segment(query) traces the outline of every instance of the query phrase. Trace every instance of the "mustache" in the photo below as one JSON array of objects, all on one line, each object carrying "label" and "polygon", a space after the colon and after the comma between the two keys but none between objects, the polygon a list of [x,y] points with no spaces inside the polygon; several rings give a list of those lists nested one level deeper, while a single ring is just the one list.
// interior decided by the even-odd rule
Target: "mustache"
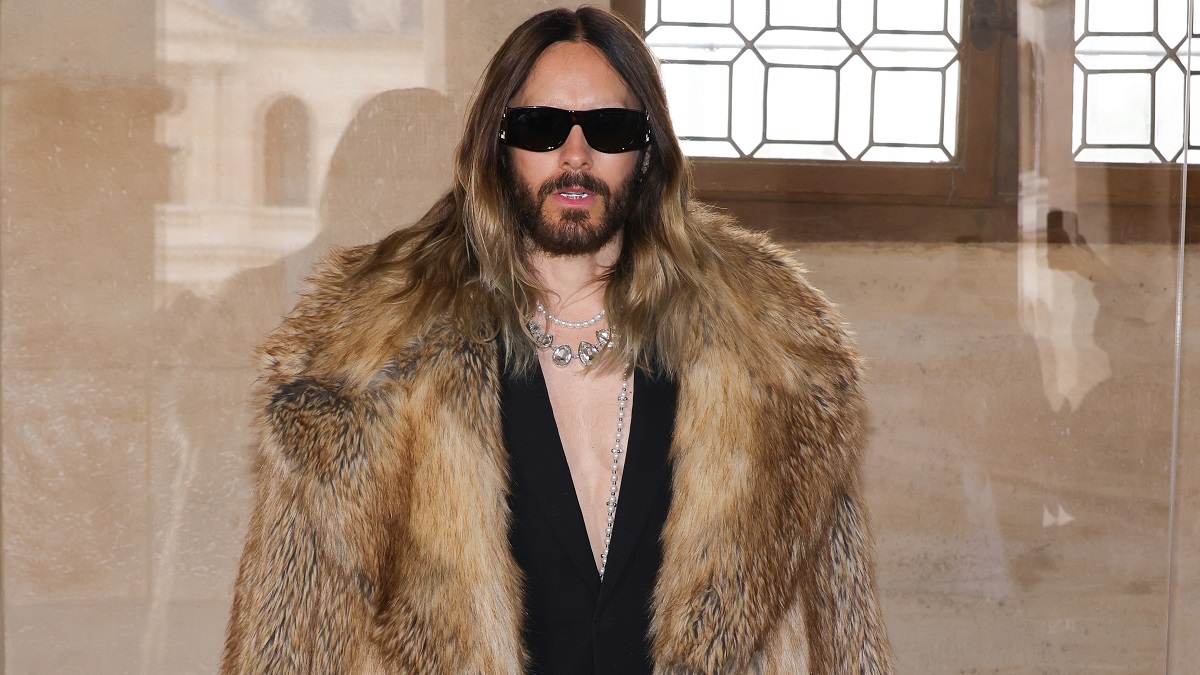
[{"label": "mustache", "polygon": [[606,197],[610,195],[611,191],[608,185],[599,179],[588,173],[580,172],[569,172],[560,175],[556,178],[544,182],[538,193],[539,197],[545,197],[570,187],[580,187],[595,195]]}]

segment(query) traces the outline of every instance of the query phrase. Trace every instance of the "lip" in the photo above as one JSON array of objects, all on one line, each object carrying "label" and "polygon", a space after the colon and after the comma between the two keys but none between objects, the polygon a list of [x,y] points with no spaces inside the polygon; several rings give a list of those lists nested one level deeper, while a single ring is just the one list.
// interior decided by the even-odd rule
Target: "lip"
[{"label": "lip", "polygon": [[579,207],[589,205],[596,199],[596,195],[592,192],[580,186],[570,186],[553,192],[552,195],[556,202],[565,206]]}]

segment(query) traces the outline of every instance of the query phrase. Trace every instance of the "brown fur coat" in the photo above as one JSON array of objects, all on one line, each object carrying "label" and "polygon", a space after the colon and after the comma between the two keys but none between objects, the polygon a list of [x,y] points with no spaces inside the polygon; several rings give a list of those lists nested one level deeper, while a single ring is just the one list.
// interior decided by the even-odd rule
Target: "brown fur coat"
[{"label": "brown fur coat", "polygon": [[[493,674],[522,672],[521,582],[506,539],[506,453],[501,436],[496,345],[469,341],[445,324],[419,337],[396,333],[386,298],[394,289],[383,280],[352,288],[343,278],[366,250],[354,249],[332,256],[289,318],[266,342],[260,418],[262,464],[223,657],[222,673]],[[685,322],[676,333],[690,336],[690,362],[678,364],[679,402],[672,451],[674,498],[663,533],[663,563],[653,596],[652,651],[658,673],[872,674],[893,672],[891,654],[874,589],[870,542],[858,491],[857,469],[863,444],[859,364],[837,315],[785,254],[759,237],[725,226],[710,235],[724,262],[707,287],[681,296],[663,320]]]}]

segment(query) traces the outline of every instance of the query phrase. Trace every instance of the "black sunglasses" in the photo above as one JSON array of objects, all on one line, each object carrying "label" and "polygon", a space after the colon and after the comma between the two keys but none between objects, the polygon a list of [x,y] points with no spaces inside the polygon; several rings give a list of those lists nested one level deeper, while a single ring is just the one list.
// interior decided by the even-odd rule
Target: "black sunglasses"
[{"label": "black sunglasses", "polygon": [[501,122],[500,140],[507,145],[535,152],[544,152],[556,149],[565,143],[573,127],[577,124],[582,128],[587,143],[595,150],[606,153],[619,153],[645,148],[650,142],[649,117],[647,112],[621,108],[603,108],[583,111],[567,110],[551,107],[507,107]]}]

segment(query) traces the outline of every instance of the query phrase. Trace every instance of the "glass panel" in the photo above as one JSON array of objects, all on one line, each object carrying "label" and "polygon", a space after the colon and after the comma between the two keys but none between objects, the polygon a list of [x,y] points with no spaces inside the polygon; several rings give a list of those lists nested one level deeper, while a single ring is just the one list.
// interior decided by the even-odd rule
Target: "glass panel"
[{"label": "glass panel", "polygon": [[1114,162],[1147,163],[1160,161],[1159,156],[1153,151],[1148,149],[1128,148],[1106,148],[1100,149],[1086,148],[1079,151],[1076,160],[1082,162]]},{"label": "glass panel", "polygon": [[916,31],[940,32],[945,30],[946,18],[946,0],[877,0],[877,26],[879,30]]},{"label": "glass panel", "polygon": [[874,105],[875,121],[873,129],[873,140],[878,143],[891,143],[936,145],[941,142],[943,98],[942,94],[943,76],[938,72],[900,71],[884,71],[876,73]]},{"label": "glass panel", "polygon": [[863,155],[862,159],[866,161],[881,162],[937,163],[947,161],[948,157],[943,150],[935,148],[874,146]]},{"label": "glass panel", "polygon": [[744,42],[732,28],[702,27],[660,26],[646,36],[647,42],[660,59],[667,62],[684,61],[727,62],[732,61],[743,50]]},{"label": "glass panel", "polygon": [[[335,248],[373,241],[421,216],[449,184],[465,106],[493,49],[519,20],[547,6],[543,0],[486,3],[401,1],[42,0],[33,11],[0,2],[4,75],[0,125],[3,226],[0,230],[0,367],[4,672],[104,675],[216,673],[253,497],[257,434],[249,400],[259,373],[253,349],[291,307],[315,260]],[[1004,85],[1018,100],[998,103],[997,193],[987,205],[857,204],[834,198],[782,204],[765,197],[717,204],[786,247],[850,325],[869,372],[864,391],[870,416],[859,495],[871,517],[877,586],[890,636],[904,673],[1190,673],[1200,657],[1200,323],[1200,263],[1187,163],[1198,151],[1184,145],[1184,74],[1172,59],[1151,73],[1102,72],[1070,50],[1071,13],[1060,2],[1021,2],[1019,37],[1004,47]],[[688,154],[734,157],[759,145],[767,96],[763,63],[747,52],[733,66],[735,82],[719,101],[672,93],[680,125],[720,127],[721,141],[682,141]],[[941,74],[881,72],[883,91],[870,89],[874,71],[857,55],[837,71],[840,147],[873,162],[945,161],[941,148],[870,146],[871,101],[926,87],[887,78]],[[1146,27],[1143,2],[1079,2],[1080,40],[1088,6],[1101,6],[1095,23],[1120,39]],[[770,143],[755,156],[836,159],[836,144]],[[917,129],[944,110],[948,128],[920,132],[950,147],[951,92],[918,116]],[[285,161],[291,141],[267,138],[305,118],[308,151]],[[910,167],[869,164],[875,190],[886,194]],[[732,95],[735,119],[756,117],[740,100],[754,98],[759,126],[730,131],[724,119]],[[1167,2],[1159,0],[1159,28],[1175,50],[1187,21],[1166,25]],[[297,100],[307,113],[268,123],[273,104]],[[1089,140],[1135,140],[1144,147],[1084,147],[1084,127]],[[702,84],[703,89],[729,85],[723,61]],[[1189,125],[1200,139],[1200,101],[1192,100]],[[689,121],[697,107],[717,111],[718,120]]]},{"label": "glass panel", "polygon": [[1086,95],[1085,143],[1101,145],[1149,145],[1151,137],[1152,118],[1151,113],[1151,76],[1138,74],[1092,74],[1085,79]]},{"label": "glass panel", "polygon": [[729,0],[659,0],[661,4],[661,19],[665,22],[723,24],[731,23],[732,6]]},{"label": "glass panel", "polygon": [[813,69],[776,67],[768,69],[767,86],[767,139],[775,140],[833,141],[835,136],[837,91],[837,79],[834,71]]},{"label": "glass panel", "polygon": [[735,26],[747,40],[754,41],[766,26],[767,16],[767,0],[734,0],[734,18]]},{"label": "glass panel", "polygon": [[670,103],[670,108],[676,132],[681,137],[708,137],[725,138],[729,131],[729,86],[730,68],[723,65],[686,65],[664,64],[661,70]]},{"label": "glass panel", "polygon": [[913,68],[917,69],[942,68],[957,58],[957,47],[944,36],[938,35],[914,35],[876,34],[867,41],[863,48],[864,55],[871,64],[878,68]]},{"label": "glass panel", "polygon": [[1095,36],[1082,39],[1076,48],[1076,58],[1086,70],[1148,70],[1156,68],[1161,64],[1167,53],[1161,42],[1157,38],[1132,36],[1124,37]]},{"label": "glass panel", "polygon": [[1154,123],[1155,147],[1166,161],[1179,161],[1183,145],[1183,119],[1179,112],[1184,109],[1184,73],[1174,61],[1167,61],[1159,67],[1155,80],[1155,119]]},{"label": "glass panel", "polygon": [[950,1],[946,3],[947,13],[947,31],[950,38],[957,43],[961,41],[963,18],[963,12],[962,3],[958,2]]},{"label": "glass panel", "polygon": [[[871,125],[893,138],[911,113],[922,116],[914,132],[930,139],[927,144],[944,146],[946,161],[952,160],[956,151],[959,91],[958,45],[949,36],[958,34],[962,8],[959,0],[922,0],[918,3],[896,2],[880,4],[877,11],[894,28],[919,26],[932,33],[875,32],[876,0],[825,0],[810,3],[770,2],[771,26],[787,25],[795,28],[765,28],[767,0],[739,0],[733,2],[738,30],[660,25],[649,33],[648,41],[665,66],[672,103],[686,127],[706,130],[680,134],[690,137],[721,138],[718,128],[727,122],[726,109],[735,109],[731,128],[722,136],[749,156],[764,157],[753,149],[764,141],[762,117],[773,119],[764,127],[794,138],[829,140],[838,134],[845,159],[856,159],[869,148]],[[822,83],[814,96],[842,102],[784,120],[771,109],[799,99],[796,92],[775,91],[771,83],[761,92],[762,70],[748,61],[733,70],[733,88],[740,100],[720,105],[715,96],[731,87],[692,76],[668,75],[670,67],[683,62],[727,63],[749,52],[769,66],[822,66],[831,68],[828,75],[811,75]],[[887,108],[869,105],[876,98],[874,73],[891,82],[889,72],[925,73],[912,81],[925,82],[932,77],[938,81],[935,98],[910,101],[898,91],[884,92]],[[955,73],[951,80],[929,74],[933,69]],[[795,124],[814,123],[819,127],[801,131]],[[778,83],[792,82],[796,75],[771,79]],[[892,115],[888,120],[873,120],[872,115]],[[704,91],[686,92],[688,86],[703,87]],[[911,140],[893,140],[889,143],[923,143]],[[934,91],[923,85],[921,97]],[[861,47],[862,56],[855,56],[856,47]],[[702,112],[695,102],[704,100]],[[891,150],[874,156],[897,154]],[[756,115],[750,107],[760,106]]]},{"label": "glass panel", "polygon": [[796,2],[792,0],[770,0],[771,26],[795,26],[836,28],[838,24],[838,0],[809,0],[805,2]]},{"label": "glass panel", "polygon": [[1168,48],[1177,49],[1187,34],[1188,0],[1158,0],[1159,6],[1159,13],[1158,32]]},{"label": "glass panel", "polygon": [[800,144],[766,143],[754,156],[758,158],[769,159],[825,160],[844,160],[844,155],[836,146],[825,144]]},{"label": "glass panel", "polygon": [[839,142],[849,158],[856,159],[865,151],[870,140],[872,112],[871,98],[872,70],[861,57],[855,55],[840,72]]},{"label": "glass panel", "polygon": [[958,82],[960,77],[960,65],[956,62],[947,68],[943,83],[945,90],[945,100],[944,109],[945,121],[942,128],[943,138],[943,144],[951,158],[955,155],[957,147],[958,113],[958,88],[952,84]]},{"label": "glass panel", "polygon": [[727,141],[699,141],[680,138],[680,146],[685,154],[693,156],[719,157],[732,158],[740,156],[737,148]]},{"label": "glass panel", "polygon": [[864,41],[874,32],[875,0],[841,0],[842,7],[841,22],[842,29],[852,44],[860,44]]},{"label": "glass panel", "polygon": [[1147,2],[1130,2],[1126,0],[1086,0],[1087,28],[1089,32],[1120,33],[1153,32],[1155,28],[1155,3]]},{"label": "glass panel", "polygon": [[735,63],[733,69],[733,96],[732,100],[734,121],[732,139],[744,155],[751,155],[764,137],[763,109],[760,103],[764,98],[766,90],[766,67],[754,52],[748,50]]},{"label": "glass panel", "polygon": [[851,48],[839,34],[826,31],[813,31],[777,29],[765,31],[755,43],[755,47],[765,61],[770,64],[815,65],[840,65],[851,55]]}]

